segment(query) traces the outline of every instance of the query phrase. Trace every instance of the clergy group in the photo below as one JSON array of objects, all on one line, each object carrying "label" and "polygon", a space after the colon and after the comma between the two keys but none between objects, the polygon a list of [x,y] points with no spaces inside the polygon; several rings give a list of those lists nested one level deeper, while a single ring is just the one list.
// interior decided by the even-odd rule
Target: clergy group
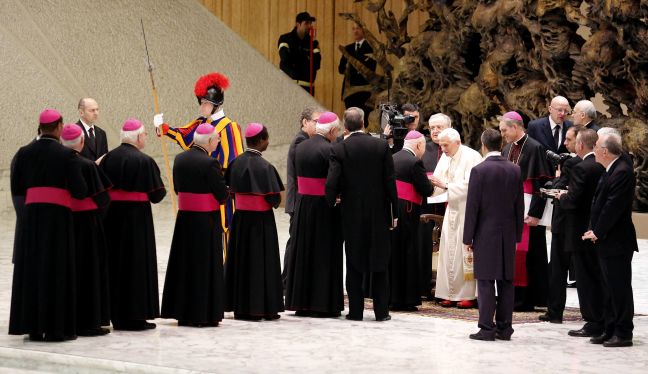
[{"label": "clergy group", "polygon": [[[366,133],[364,110],[351,106],[342,116],[313,106],[302,110],[298,131],[288,150],[285,208],[291,219],[282,270],[274,211],[281,203],[284,186],[276,168],[262,157],[270,142],[270,130],[261,123],[249,123],[244,130],[223,111],[228,78],[218,72],[201,76],[194,85],[198,117],[181,126],[171,126],[160,113],[153,117],[154,132],[184,149],[175,159],[169,181],[178,206],[160,306],[154,221],[150,205],[161,202],[168,195],[157,163],[143,151],[147,140],[146,126],[136,118],[126,119],[120,130],[121,144],[108,152],[105,134],[97,125],[98,103],[89,97],[79,101],[79,122],[66,124],[57,109],[45,109],[40,113],[37,138],[19,149],[11,163],[11,192],[17,214],[9,333],[38,341],[62,341],[108,334],[112,329],[136,331],[156,328],[154,318],[175,319],[180,327],[217,327],[229,311],[237,321],[276,321],[286,309],[304,318],[339,318],[345,309],[344,290],[348,297],[348,321],[364,320],[365,299],[372,299],[375,321],[390,321],[390,311],[416,312],[425,299],[449,308],[479,308],[479,331],[469,338],[486,341],[511,339],[513,310],[532,312],[548,307],[538,319],[561,324],[565,307],[565,285],[568,275],[576,279],[584,327],[568,334],[610,347],[632,346],[633,310],[630,263],[637,246],[631,215],[634,181],[631,156],[624,151],[618,130],[595,126],[596,110],[590,101],[582,100],[572,109],[565,97],[552,98],[548,116],[528,123],[513,110],[498,117],[498,127],[483,131],[479,151],[464,145],[448,114],[431,114],[426,124],[420,125],[417,105],[402,105],[416,119],[402,139],[392,139],[388,129],[381,137]],[[432,250],[439,247],[436,277],[432,269]],[[552,243],[547,259],[546,226],[551,226]],[[435,231],[441,231],[437,244],[431,240]]]}]

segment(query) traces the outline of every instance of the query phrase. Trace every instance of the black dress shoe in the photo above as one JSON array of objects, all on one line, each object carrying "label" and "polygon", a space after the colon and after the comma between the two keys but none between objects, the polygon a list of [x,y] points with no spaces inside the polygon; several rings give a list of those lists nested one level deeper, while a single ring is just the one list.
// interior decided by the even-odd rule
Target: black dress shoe
[{"label": "black dress shoe", "polygon": [[494,341],[496,336],[497,335],[494,335],[486,334],[481,331],[480,331],[477,333],[471,334],[470,333],[469,338],[474,340],[489,341]]},{"label": "black dress shoe", "polygon": [[603,342],[603,346],[606,347],[628,347],[633,346],[632,338],[627,339],[623,338],[621,338],[615,335],[607,341]]},{"label": "black dress shoe", "polygon": [[605,333],[602,334],[591,338],[590,339],[590,343],[595,344],[602,344],[606,341],[610,339],[612,336]]},{"label": "black dress shoe", "polygon": [[347,314],[345,317],[346,320],[358,321],[362,321],[363,319],[363,317],[354,317],[350,314]]},{"label": "black dress shoe", "polygon": [[243,314],[239,314],[235,313],[234,315],[234,319],[237,320],[250,321],[257,322],[261,321],[263,317],[261,316],[255,316]]},{"label": "black dress shoe", "polygon": [[268,320],[276,320],[280,319],[281,316],[278,314],[273,314],[271,315],[265,315],[263,318],[263,319]]},{"label": "black dress shoe", "polygon": [[376,321],[382,322],[391,320],[391,316],[389,315],[387,315],[382,317],[378,317],[377,316]]},{"label": "black dress shoe", "polygon": [[568,335],[574,337],[596,337],[600,335],[600,334],[595,333],[588,331],[583,327],[584,328],[582,328],[578,330],[572,330],[568,331]]},{"label": "black dress shoe", "polygon": [[78,331],[77,330],[77,335],[85,337],[100,336],[110,333],[110,330],[106,328],[96,327],[97,328],[92,328],[82,329]]},{"label": "black dress shoe", "polygon": [[546,313],[541,315],[537,318],[541,321],[553,323],[557,324],[561,324],[563,323],[562,318],[557,318],[553,317],[548,313]]},{"label": "black dress shoe", "polygon": [[154,323],[152,323],[145,321],[144,320],[143,325],[144,329],[154,329],[156,328],[156,324]]},{"label": "black dress shoe", "polygon": [[499,340],[510,341],[511,339],[511,335],[501,334],[503,333],[496,332],[495,337],[495,339]]}]

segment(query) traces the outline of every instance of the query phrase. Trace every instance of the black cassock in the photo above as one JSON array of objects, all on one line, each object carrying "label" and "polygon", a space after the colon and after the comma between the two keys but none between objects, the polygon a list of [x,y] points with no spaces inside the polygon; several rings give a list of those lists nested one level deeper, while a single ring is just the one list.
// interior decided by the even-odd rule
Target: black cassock
[{"label": "black cassock", "polygon": [[[536,306],[546,306],[547,300],[548,278],[548,265],[546,239],[546,226],[540,226],[529,227],[525,224],[523,230],[522,243],[518,243],[516,254],[516,268],[514,282],[516,289],[516,309],[521,310],[528,310]],[[525,134],[521,139],[505,146],[502,151],[502,156],[519,166],[521,170],[521,176],[524,182],[524,192],[532,194],[528,215],[537,218],[542,217],[547,200],[541,197],[539,190],[546,181],[553,178],[554,172],[546,156],[545,148],[538,142]],[[520,250],[523,246],[527,237],[528,251]]]},{"label": "black cassock", "polygon": [[231,163],[225,174],[226,183],[235,195],[236,210],[233,219],[225,267],[225,310],[234,312],[235,316],[273,317],[284,310],[283,293],[277,231],[272,207],[278,207],[281,199],[280,193],[285,188],[275,167],[261,157],[261,153],[253,149],[249,149]]},{"label": "black cassock", "polygon": [[392,252],[390,262],[391,307],[395,309],[413,307],[421,304],[420,295],[420,268],[418,244],[418,234],[422,200],[431,195],[433,188],[428,178],[422,161],[417,159],[415,155],[408,149],[404,149],[394,154],[394,167],[398,197],[398,225],[392,232]]},{"label": "black cassock", "polygon": [[19,242],[15,255],[9,327],[9,333],[16,335],[28,334],[35,339],[42,339],[61,340],[76,336],[76,280],[74,235],[71,208],[71,197],[82,199],[87,196],[87,187],[75,152],[61,145],[56,138],[45,135],[39,140],[21,148],[16,155],[11,172],[11,196],[26,196],[19,236]]},{"label": "black cassock", "polygon": [[342,238],[339,207],[328,207],[325,197],[325,185],[328,169],[332,144],[320,134],[298,144],[296,151],[296,169],[298,192],[292,231],[293,245],[291,257],[287,263],[286,309],[330,314],[335,317],[344,309],[343,286],[343,269]]},{"label": "black cassock", "polygon": [[95,163],[77,153],[78,158],[82,168],[82,172],[88,188],[88,197],[82,200],[72,199],[72,206],[76,247],[77,293],[77,326],[78,330],[98,328],[110,324],[110,303],[107,253],[103,217],[110,201],[107,189],[111,186],[111,182]]},{"label": "black cassock", "polygon": [[202,148],[194,145],[191,149],[176,156],[173,168],[174,189],[178,193],[179,209],[176,219],[166,275],[162,303],[161,317],[177,319],[181,324],[206,325],[223,320],[223,295],[224,289],[223,266],[222,229],[220,222],[219,203],[226,201],[227,193],[220,164]]},{"label": "black cassock", "polygon": [[[434,288],[435,280],[433,276],[432,265],[432,257],[433,245],[432,236],[435,222],[431,221],[427,223],[420,222],[419,226],[418,237],[419,244],[421,271],[421,295],[431,300],[434,298],[432,290]],[[432,175],[441,156],[443,154],[439,145],[428,139],[426,142],[426,149],[422,159],[423,165],[427,175]],[[423,199],[421,206],[421,214],[434,214],[443,216],[445,211],[445,203],[439,203],[431,204],[427,202],[427,199]]]},{"label": "black cassock", "polygon": [[111,202],[105,220],[105,226],[108,252],[111,302],[111,318],[115,327],[128,322],[157,318],[159,314],[159,299],[156,250],[151,204],[160,202],[166,194],[158,166],[152,158],[130,144],[124,143],[106,154],[99,165],[114,185],[110,192]]}]

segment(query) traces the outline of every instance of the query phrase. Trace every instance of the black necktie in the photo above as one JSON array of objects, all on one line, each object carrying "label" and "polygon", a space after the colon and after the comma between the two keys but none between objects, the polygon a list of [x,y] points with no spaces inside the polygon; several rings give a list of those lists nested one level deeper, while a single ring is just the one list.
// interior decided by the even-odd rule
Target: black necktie
[{"label": "black necktie", "polygon": [[91,129],[90,127],[88,131],[89,135],[89,138],[92,140],[94,140],[95,137],[94,130],[91,126]]},{"label": "black necktie", "polygon": [[355,52],[358,52],[359,48],[360,50],[361,44],[360,42],[356,42],[355,47]]},{"label": "black necktie", "polygon": [[561,127],[560,125],[556,125],[554,128],[554,133],[553,135],[557,151],[560,147],[560,133]]}]

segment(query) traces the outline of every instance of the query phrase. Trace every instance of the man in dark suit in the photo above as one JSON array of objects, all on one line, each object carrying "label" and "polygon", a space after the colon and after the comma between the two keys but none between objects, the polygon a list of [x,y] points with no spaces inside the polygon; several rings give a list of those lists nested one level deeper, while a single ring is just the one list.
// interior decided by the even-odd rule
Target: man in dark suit
[{"label": "man in dark suit", "polygon": [[596,131],[597,131],[601,128],[595,122],[597,115],[597,111],[594,105],[591,101],[587,100],[581,100],[575,104],[572,114],[573,124],[575,126],[580,126]]},{"label": "man in dark suit", "polygon": [[393,218],[397,213],[397,195],[392,155],[385,140],[372,137],[364,132],[364,113],[361,108],[353,107],[346,110],[344,116],[344,124],[348,133],[347,137],[343,142],[335,144],[332,150],[325,190],[327,203],[331,206],[336,205],[339,197],[342,214],[343,237],[345,241],[346,259],[346,284],[349,301],[349,312],[346,318],[350,320],[362,320],[364,307],[363,278],[371,278],[371,290],[376,321],[386,321],[391,319],[388,311],[389,289],[387,274],[391,249],[390,240],[390,228],[394,226]]},{"label": "man in dark suit", "polygon": [[[347,57],[343,54],[340,60],[338,68],[338,72],[344,75],[344,79],[342,87],[342,98],[345,104],[345,108],[358,107],[362,109],[365,113],[364,120],[366,124],[368,119],[368,113],[373,109],[365,104],[371,95],[371,86],[365,77],[348,61]],[[363,27],[353,22],[352,31],[354,42],[349,44],[344,47],[346,52],[365,66],[370,72],[375,72],[377,63],[373,57],[373,49],[365,39]]]},{"label": "man in dark suit", "polygon": [[[509,340],[513,332],[512,319],[514,303],[514,294],[513,277],[514,272],[516,243],[521,241],[524,215],[523,186],[520,167],[510,162],[500,154],[502,137],[497,130],[489,129],[481,133],[482,151],[485,155],[484,161],[472,169],[469,180],[463,240],[464,245],[474,252],[474,275],[477,280],[479,315],[479,332],[470,335],[470,339],[491,341],[496,339]],[[497,298],[494,294],[497,286]]]},{"label": "man in dark suit", "polygon": [[567,150],[563,143],[565,139],[567,129],[572,126],[572,122],[565,120],[571,109],[568,101],[565,97],[557,96],[552,99],[549,109],[549,116],[530,121],[528,125],[528,135],[543,145],[545,149],[550,150],[556,153],[565,153]]},{"label": "man in dark suit", "polygon": [[84,157],[89,159],[95,161],[108,152],[108,146],[106,134],[104,130],[95,125],[99,115],[99,107],[96,101],[91,98],[83,98],[78,102],[78,107],[80,119],[76,124],[81,127],[84,133],[84,137],[85,143],[83,148],[80,153]]},{"label": "man in dark suit", "polygon": [[[600,336],[604,327],[602,297],[603,287],[599,262],[593,243],[581,240],[582,235],[589,227],[591,204],[598,181],[605,170],[595,159],[593,149],[598,137],[595,131],[588,129],[581,129],[576,137],[575,148],[578,158],[583,160],[574,166],[569,174],[567,190],[556,195],[564,214],[564,249],[570,253],[575,269],[578,296],[581,314],[586,323],[581,329],[568,331],[569,336],[582,337]],[[565,276],[563,272],[563,286]]]},{"label": "man in dark suit", "polygon": [[[287,180],[286,193],[285,212],[290,215],[289,228],[289,233],[292,232],[293,217],[297,195],[297,180],[295,158],[295,153],[297,145],[315,134],[316,130],[316,124],[322,111],[314,107],[306,107],[302,112],[300,116],[300,130],[295,136],[289,147],[287,158]],[[284,254],[284,268],[282,274],[282,279],[285,287],[287,275],[286,270],[289,267],[287,263],[291,257],[291,248],[292,240],[289,236]]]},{"label": "man in dark suit", "polygon": [[[539,316],[539,320],[554,323],[562,323],[563,316],[566,300],[566,290],[565,283],[570,266],[571,260],[571,250],[567,247],[565,237],[567,230],[565,226],[565,214],[558,199],[553,199],[553,211],[551,227],[552,238],[550,252],[549,275],[547,306],[548,308],[546,313]],[[571,174],[571,169],[577,164],[583,160],[579,157],[573,157],[563,161],[560,167],[558,178],[554,179],[552,184],[552,188],[562,190],[566,189],[569,182],[569,178]],[[575,153],[576,136],[581,129],[581,126],[572,126],[567,131],[564,144],[570,153]]]},{"label": "man in dark suit", "polygon": [[582,238],[593,242],[598,255],[604,284],[605,316],[605,332],[599,336],[591,338],[590,342],[608,347],[619,347],[632,346],[634,305],[631,282],[632,274],[631,263],[634,251],[638,251],[635,229],[632,220],[632,206],[636,183],[631,165],[623,160],[622,140],[620,134],[602,132],[597,141],[594,150],[596,161],[606,168],[598,184],[592,204],[590,223],[590,230],[585,233]]}]

